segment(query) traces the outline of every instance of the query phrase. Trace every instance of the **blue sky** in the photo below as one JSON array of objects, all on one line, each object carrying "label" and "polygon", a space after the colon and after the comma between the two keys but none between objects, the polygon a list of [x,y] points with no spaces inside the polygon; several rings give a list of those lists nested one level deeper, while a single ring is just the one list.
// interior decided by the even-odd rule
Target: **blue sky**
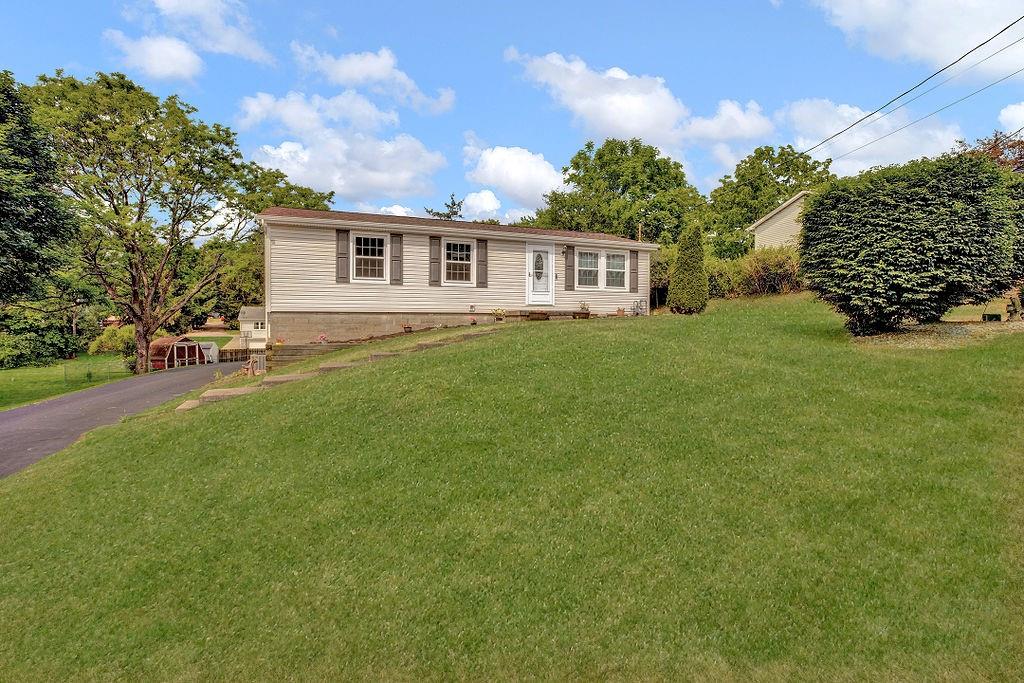
[{"label": "blue sky", "polygon": [[[248,157],[286,171],[296,181],[337,192],[336,208],[421,214],[424,205],[439,206],[451,191],[465,199],[468,216],[512,219],[537,207],[543,193],[560,185],[560,169],[588,138],[640,136],[684,164],[691,179],[705,193],[740,158],[760,144],[809,146],[895,95],[1024,13],[1018,0],[751,0],[731,2],[312,2],[267,0],[103,0],[97,2],[23,3],[5,8],[7,26],[0,64],[25,82],[60,68],[79,76],[119,69],[161,96],[176,93],[197,107],[202,118],[232,125]],[[957,139],[1024,127],[1024,92],[1017,76],[949,110],[835,162],[840,174],[944,151]],[[1024,66],[1023,22],[949,73],[957,78],[891,115],[855,130],[819,153],[836,157]],[[1007,45],[1006,50],[960,75],[960,71]]]}]

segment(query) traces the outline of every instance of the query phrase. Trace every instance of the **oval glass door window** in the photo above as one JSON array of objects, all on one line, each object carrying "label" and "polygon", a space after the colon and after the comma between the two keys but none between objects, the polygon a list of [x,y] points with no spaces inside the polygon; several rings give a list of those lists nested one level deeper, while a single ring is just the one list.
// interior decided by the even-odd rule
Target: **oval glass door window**
[{"label": "oval glass door window", "polygon": [[537,281],[542,281],[544,274],[544,258],[542,253],[539,252],[535,253],[534,268],[534,276]]}]

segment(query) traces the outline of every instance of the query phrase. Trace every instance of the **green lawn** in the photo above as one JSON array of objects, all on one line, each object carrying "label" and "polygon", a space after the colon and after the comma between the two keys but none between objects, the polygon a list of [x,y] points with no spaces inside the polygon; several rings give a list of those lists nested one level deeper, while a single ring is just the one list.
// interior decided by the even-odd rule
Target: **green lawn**
[{"label": "green lawn", "polygon": [[7,409],[73,391],[86,388],[130,376],[118,354],[102,354],[95,356],[81,356],[77,359],[43,367],[29,367],[4,370],[0,370],[0,410]]},{"label": "green lawn", "polygon": [[218,348],[222,348],[234,337],[230,336],[212,335],[206,336],[202,335],[198,336],[189,335],[189,338],[198,342],[213,342],[217,344]]},{"label": "green lawn", "polygon": [[502,334],[343,371],[179,414],[158,411],[102,430],[0,484],[0,680],[111,679],[504,679],[527,678],[763,680],[1013,680],[1024,670],[1024,505],[1019,427],[1024,419],[1024,335],[1007,335],[949,351],[900,350],[852,342],[835,316],[805,296],[716,302],[704,316],[512,324]]}]

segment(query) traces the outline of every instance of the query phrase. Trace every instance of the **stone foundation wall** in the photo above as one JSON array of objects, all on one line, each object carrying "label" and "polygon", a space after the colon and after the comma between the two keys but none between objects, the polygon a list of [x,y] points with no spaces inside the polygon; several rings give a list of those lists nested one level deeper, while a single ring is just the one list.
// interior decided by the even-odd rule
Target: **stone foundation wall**
[{"label": "stone foundation wall", "polygon": [[344,341],[403,332],[403,326],[407,324],[418,330],[442,325],[453,326],[470,325],[473,317],[481,324],[492,323],[494,318],[488,314],[422,313],[327,313],[305,312],[270,312],[269,317],[268,341],[272,343],[282,339],[287,344],[299,344],[312,342],[325,333],[329,341]]}]

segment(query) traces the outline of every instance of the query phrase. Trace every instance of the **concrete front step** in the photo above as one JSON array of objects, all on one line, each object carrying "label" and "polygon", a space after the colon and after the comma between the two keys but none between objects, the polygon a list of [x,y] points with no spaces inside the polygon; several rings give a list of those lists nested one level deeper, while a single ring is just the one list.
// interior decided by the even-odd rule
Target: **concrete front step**
[{"label": "concrete front step", "polygon": [[295,373],[297,374],[276,375],[263,377],[261,384],[269,386],[288,383],[296,381],[300,381],[315,376],[315,373]]},{"label": "concrete front step", "polygon": [[257,392],[261,389],[259,386],[246,386],[244,387],[222,388],[208,390],[201,395],[199,400],[203,402],[209,402],[229,399]]},{"label": "concrete front step", "polygon": [[175,408],[175,412],[185,412],[197,407],[202,404],[202,401],[193,399],[185,401]]},{"label": "concrete front step", "polygon": [[355,367],[361,365],[365,361],[355,361],[351,362],[332,362],[321,364],[319,367],[319,372],[323,373],[336,371]]},{"label": "concrete front step", "polygon": [[498,333],[498,330],[485,330],[467,333],[460,336],[464,340],[469,340],[494,334]]},{"label": "concrete front step", "polygon": [[374,362],[393,357],[401,355],[401,352],[377,352],[370,354],[368,359],[370,362]]},{"label": "concrete front step", "polygon": [[421,342],[416,345],[416,350],[425,350],[443,347],[462,340],[460,339],[455,339],[453,340],[443,341]]}]

